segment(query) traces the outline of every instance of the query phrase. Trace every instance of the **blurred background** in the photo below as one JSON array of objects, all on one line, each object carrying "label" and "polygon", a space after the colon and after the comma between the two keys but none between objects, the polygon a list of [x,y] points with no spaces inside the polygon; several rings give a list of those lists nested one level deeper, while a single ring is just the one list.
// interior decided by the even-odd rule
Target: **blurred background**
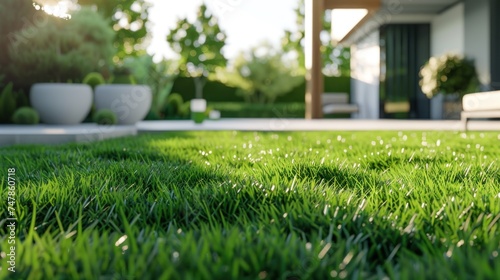
[{"label": "blurred background", "polygon": [[[84,83],[95,87],[101,84],[126,84],[147,85],[151,90],[153,100],[145,120],[189,119],[191,99],[205,99],[207,103],[206,114],[213,110],[219,112],[221,118],[305,118],[306,71],[305,66],[305,1],[223,0],[194,0],[178,2],[154,0],[3,0],[0,4],[0,36],[5,39],[0,46],[0,123],[12,123],[15,110],[30,106],[30,89],[36,83]],[[381,118],[424,119],[457,118],[461,108],[461,97],[469,92],[497,89],[500,72],[499,56],[495,50],[500,43],[493,34],[499,29],[493,12],[500,10],[498,2],[490,0],[388,1],[350,1],[326,1],[321,13],[320,49],[323,78],[323,93],[336,93],[330,100],[340,106],[323,108],[323,118],[350,118],[377,119]],[[92,110],[84,121],[92,123]]]}]

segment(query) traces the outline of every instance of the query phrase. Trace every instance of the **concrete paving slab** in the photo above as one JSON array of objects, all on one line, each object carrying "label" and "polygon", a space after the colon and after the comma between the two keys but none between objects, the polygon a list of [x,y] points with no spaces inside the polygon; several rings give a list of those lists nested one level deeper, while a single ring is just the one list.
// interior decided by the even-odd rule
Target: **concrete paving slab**
[{"label": "concrete paving slab", "polygon": [[82,143],[102,140],[112,138],[135,135],[137,134],[137,126],[102,126],[93,124],[82,124],[73,126],[57,125],[37,125],[33,126],[11,125],[0,125],[0,146],[5,146],[17,144],[60,144],[72,142]]},{"label": "concrete paving slab", "polygon": [[[208,120],[201,124],[196,124],[190,120],[160,121],[143,121],[134,126],[99,126],[95,124],[82,124],[74,126],[52,125],[23,126],[17,125],[0,125],[0,147],[17,144],[60,144],[73,142],[80,143],[90,142],[119,137],[135,135],[139,133],[149,133],[175,131],[230,131],[234,130],[243,131],[351,131],[380,130],[405,131],[409,130],[438,131],[463,131],[463,125],[460,121],[448,120],[441,121],[429,120],[375,120],[341,119],[308,120],[300,119],[277,119],[232,119]],[[469,122],[469,131],[500,131],[500,121],[474,120]]]},{"label": "concrete paving slab", "polygon": [[[196,124],[192,121],[188,120],[172,121],[145,121],[137,123],[138,133],[173,131],[190,131],[194,130],[209,131],[235,130],[246,131],[352,131],[375,130],[391,130],[404,131],[408,130],[443,131],[459,131],[463,130],[463,124],[457,120],[444,120],[440,121],[432,120],[370,120],[348,119],[329,119],[315,120],[293,119],[223,119],[219,120],[208,120],[200,124]],[[469,121],[469,130],[476,131],[500,131],[500,121]]]}]

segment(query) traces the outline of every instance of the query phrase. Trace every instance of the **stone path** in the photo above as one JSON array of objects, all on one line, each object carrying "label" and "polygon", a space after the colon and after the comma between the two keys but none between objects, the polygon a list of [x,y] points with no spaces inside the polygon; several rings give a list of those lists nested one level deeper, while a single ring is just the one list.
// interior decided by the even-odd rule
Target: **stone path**
[{"label": "stone path", "polygon": [[134,135],[137,134],[137,126],[99,126],[95,124],[82,124],[73,126],[55,125],[42,125],[31,126],[13,125],[0,125],[0,146],[6,146],[16,144],[59,144],[71,142],[76,142],[80,143],[85,142],[89,142],[111,138]]},{"label": "stone path", "polygon": [[[409,130],[444,131],[462,131],[463,127],[461,121],[399,120],[374,120],[340,119],[307,120],[301,119],[232,119],[208,120],[201,124],[196,124],[191,120],[168,121],[143,121],[134,126],[99,126],[95,124],[83,124],[75,126],[41,125],[34,126],[0,125],[0,146],[7,146],[15,144],[59,144],[71,142],[89,142],[118,137],[135,135],[139,133],[147,133],[177,131],[195,131],[199,130],[210,131],[235,130],[246,131],[348,131],[381,130],[403,131]],[[487,121],[473,120],[469,122],[469,131],[500,131],[500,121]]]},{"label": "stone path", "polygon": [[[212,121],[206,121],[201,124],[196,124],[189,120],[183,121],[155,121],[141,122],[137,124],[138,132],[141,133],[151,132],[205,130],[207,131],[218,130],[264,131],[351,131],[374,130],[398,130],[460,131],[464,128],[460,121],[450,120],[437,121],[433,120],[370,120],[348,119],[329,119],[315,120],[293,119],[277,119],[227,119]],[[474,131],[500,131],[500,121],[473,121],[469,121],[469,130]]]}]

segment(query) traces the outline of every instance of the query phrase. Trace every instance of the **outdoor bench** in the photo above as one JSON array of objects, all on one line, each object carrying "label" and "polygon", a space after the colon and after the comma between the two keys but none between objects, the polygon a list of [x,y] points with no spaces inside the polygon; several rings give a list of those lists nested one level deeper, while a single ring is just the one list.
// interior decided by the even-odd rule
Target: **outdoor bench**
[{"label": "outdoor bench", "polygon": [[355,113],[359,112],[359,108],[357,104],[349,103],[349,97],[347,93],[322,93],[323,114],[334,114],[351,113]]},{"label": "outdoor bench", "polygon": [[467,94],[462,98],[463,110],[461,113],[461,120],[463,124],[464,130],[467,130],[468,120],[474,118],[500,118],[500,91],[492,91],[488,92],[483,92]]}]

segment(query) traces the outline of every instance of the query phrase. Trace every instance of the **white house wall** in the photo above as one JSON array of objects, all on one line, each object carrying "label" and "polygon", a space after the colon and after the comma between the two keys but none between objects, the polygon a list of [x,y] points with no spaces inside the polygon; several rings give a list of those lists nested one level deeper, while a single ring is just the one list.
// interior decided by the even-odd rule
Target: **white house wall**
[{"label": "white house wall", "polygon": [[490,25],[489,0],[465,0],[442,13],[436,16],[431,22],[431,56],[438,56],[448,52],[456,53],[465,55],[475,61],[481,83],[488,86],[491,82],[490,41]]},{"label": "white house wall", "polygon": [[467,0],[465,3],[465,55],[475,60],[476,67],[482,84],[489,85],[491,82],[490,42],[490,25],[489,0]]},{"label": "white house wall", "polygon": [[379,44],[380,36],[378,30],[366,36],[360,41],[351,47],[351,85],[352,101],[358,104],[359,108],[359,113],[355,114],[353,118],[370,119],[379,119],[379,97],[380,75],[380,49]]},{"label": "white house wall", "polygon": [[431,23],[431,56],[438,56],[450,52],[461,54],[465,53],[465,37],[464,39],[465,28],[464,3],[459,3],[441,14],[435,16]]}]

